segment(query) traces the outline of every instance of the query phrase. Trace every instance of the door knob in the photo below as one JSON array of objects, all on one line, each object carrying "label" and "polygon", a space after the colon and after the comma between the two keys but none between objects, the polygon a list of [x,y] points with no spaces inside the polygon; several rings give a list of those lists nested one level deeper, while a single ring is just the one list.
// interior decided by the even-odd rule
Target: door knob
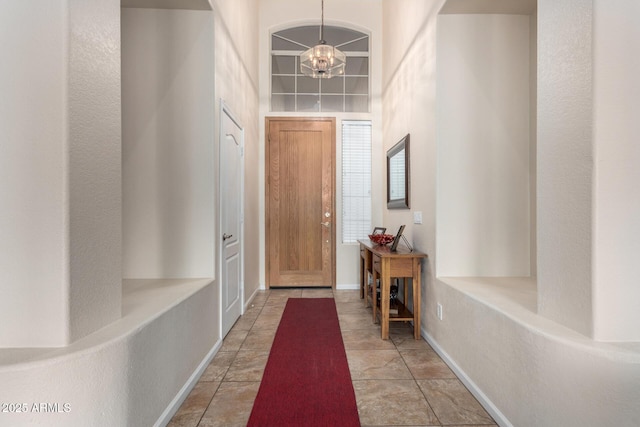
[{"label": "door knob", "polygon": [[330,224],[332,224],[328,221],[324,222],[321,222],[321,226],[322,225],[325,227],[330,227]]},{"label": "door knob", "polygon": [[231,238],[232,237],[233,237],[232,233],[231,235],[227,235],[225,232],[223,235],[223,241],[227,241],[226,240]]}]

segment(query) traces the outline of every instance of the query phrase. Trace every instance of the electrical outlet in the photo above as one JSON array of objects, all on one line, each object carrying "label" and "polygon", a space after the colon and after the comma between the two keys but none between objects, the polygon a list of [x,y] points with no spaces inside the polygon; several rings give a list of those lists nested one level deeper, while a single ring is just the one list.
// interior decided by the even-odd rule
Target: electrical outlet
[{"label": "electrical outlet", "polygon": [[443,308],[441,304],[439,303],[437,303],[437,317],[439,320],[443,320]]}]

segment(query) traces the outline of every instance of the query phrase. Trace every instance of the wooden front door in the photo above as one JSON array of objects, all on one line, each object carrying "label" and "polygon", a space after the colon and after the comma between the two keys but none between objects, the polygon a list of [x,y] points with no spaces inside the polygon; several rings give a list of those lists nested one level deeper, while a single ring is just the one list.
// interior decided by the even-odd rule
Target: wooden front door
[{"label": "wooden front door", "polygon": [[303,286],[308,287],[335,286],[335,220],[334,215],[335,171],[335,141],[336,129],[335,118],[266,118],[266,229],[267,287]]}]

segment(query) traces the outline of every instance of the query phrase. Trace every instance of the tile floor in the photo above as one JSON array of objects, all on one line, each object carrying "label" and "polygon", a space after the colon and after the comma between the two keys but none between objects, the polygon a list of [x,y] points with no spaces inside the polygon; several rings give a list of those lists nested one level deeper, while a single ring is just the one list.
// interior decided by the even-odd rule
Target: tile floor
[{"label": "tile floor", "polygon": [[362,426],[496,426],[495,422],[426,342],[414,340],[410,324],[392,323],[390,339],[384,342],[380,337],[380,326],[372,323],[371,311],[365,307],[357,291],[333,291],[329,289],[285,289],[260,292],[253,301],[251,307],[237,322],[224,340],[222,347],[170,423],[170,427],[246,426],[280,318],[289,297],[331,297],[335,299]]}]

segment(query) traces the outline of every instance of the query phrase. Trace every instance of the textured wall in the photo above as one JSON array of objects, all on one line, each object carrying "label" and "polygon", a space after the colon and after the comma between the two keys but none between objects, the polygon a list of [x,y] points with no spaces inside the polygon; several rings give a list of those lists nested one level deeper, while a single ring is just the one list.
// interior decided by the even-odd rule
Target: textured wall
[{"label": "textured wall", "polygon": [[[406,133],[411,133],[411,210],[388,210],[384,208],[384,225],[393,231],[402,224],[406,224],[405,232],[415,248],[428,254],[429,258],[423,264],[423,286],[429,291],[433,289],[436,258],[436,184],[437,160],[436,137],[437,133],[436,112],[436,26],[437,14],[444,1],[432,2],[403,0],[383,2],[383,53],[385,60],[383,71],[383,135],[385,152]],[[435,301],[424,292],[423,307],[435,309]],[[414,225],[412,211],[422,211],[423,225]],[[380,171],[386,170],[381,164]],[[386,193],[385,185],[381,190]]]},{"label": "textured wall", "polygon": [[244,128],[245,160],[245,206],[244,285],[245,302],[258,290],[260,283],[259,275],[260,268],[259,223],[263,215],[258,203],[263,190],[259,183],[262,176],[259,161],[259,152],[262,145],[259,138],[258,97],[258,65],[257,61],[258,41],[258,2],[254,0],[244,0],[235,2],[216,1],[213,8],[216,12],[215,37],[215,112],[212,119],[216,122],[216,147],[219,141],[220,99],[224,100],[232,113]]},{"label": "textured wall", "polygon": [[122,10],[123,42],[123,157],[123,257],[125,278],[179,278],[214,277],[215,189],[217,163],[214,154],[213,14],[208,11],[142,9],[126,9]]},{"label": "textured wall", "polygon": [[579,0],[540,1],[538,5],[538,72],[538,267],[539,313],[586,335],[592,336],[592,238],[592,220],[593,149],[592,4]]},{"label": "textured wall", "polygon": [[0,286],[4,287],[1,308],[5,320],[0,327],[0,345],[16,347],[60,346],[77,339],[117,319],[120,315],[121,292],[120,51],[119,1],[58,1],[36,6],[21,2],[2,2],[2,38],[7,43],[5,64],[0,71],[3,97],[0,118],[6,139],[1,148],[0,170],[3,176],[0,251]]},{"label": "textured wall", "polygon": [[596,199],[595,217],[594,336],[597,340],[614,341],[640,341],[640,287],[638,281],[640,266],[638,259],[640,252],[640,149],[638,142],[640,127],[638,116],[640,109],[640,51],[640,3],[634,0],[596,1],[594,20],[595,37],[594,46],[594,131],[596,162],[594,195]]},{"label": "textured wall", "polygon": [[530,42],[529,15],[440,15],[438,22],[438,71],[437,75],[438,117],[438,225],[438,276],[530,276],[530,193],[530,101],[529,50]]},{"label": "textured wall", "polygon": [[[385,152],[406,133],[411,133],[411,210],[384,210],[384,225],[394,231],[402,224],[406,225],[405,232],[415,248],[430,255],[422,267],[426,275],[422,282],[427,286],[432,282],[436,257],[436,175],[437,169],[436,138],[436,14],[445,1],[427,2],[402,0],[397,2],[383,2],[383,50],[385,61],[383,72],[383,135]],[[422,211],[423,225],[413,225],[413,211]],[[386,182],[382,189],[386,195]]]},{"label": "textured wall", "polygon": [[[29,352],[23,353],[22,362],[0,365],[0,402],[27,403],[29,413],[0,413],[0,425],[18,427],[26,426],[69,427],[104,426],[151,426],[156,424],[165,410],[217,341],[217,328],[199,328],[194,333],[193,325],[215,324],[217,316],[210,303],[217,295],[214,286],[205,280],[181,285],[164,283],[162,288],[139,291],[140,300],[124,298],[128,308],[121,319],[65,348],[44,350],[29,357]],[[57,406],[55,411],[39,412],[32,410],[32,405],[46,403]]]},{"label": "textured wall", "polygon": [[640,356],[636,350],[622,346],[597,343],[570,329],[540,316],[518,304],[511,303],[502,308],[507,299],[495,294],[495,304],[481,303],[483,291],[478,282],[465,285],[439,283],[438,298],[446,309],[444,321],[438,321],[433,314],[426,318],[431,335],[450,358],[491,402],[491,408],[499,410],[504,425],[528,427],[551,426],[598,426],[609,425],[632,426],[640,424],[640,407],[636,404],[640,398]]},{"label": "textured wall", "polygon": [[44,5],[16,1],[0,3],[0,37],[4,45],[4,62],[0,70],[0,90],[3,100],[0,104],[0,128],[3,134],[0,153],[0,292],[3,296],[0,300],[0,347],[64,345],[68,339],[68,317],[66,303],[68,272],[67,257],[66,198],[64,166],[66,162],[65,138],[67,133],[65,88],[67,75],[65,57],[61,54],[66,42],[65,9],[62,2],[48,2]]},{"label": "textured wall", "polygon": [[121,113],[120,64],[120,6],[118,1],[87,0],[73,0],[68,2],[68,60],[68,163],[66,167],[68,175],[70,287],[69,294],[70,337],[72,341],[90,333],[119,318],[121,310],[122,248],[121,206]]},{"label": "textured wall", "polygon": [[[412,136],[412,158],[413,182],[419,182],[419,190],[413,189],[414,209],[423,211],[424,226],[413,225],[410,232],[419,249],[430,253],[424,274],[423,329],[496,417],[502,425],[636,425],[640,419],[637,404],[640,361],[634,346],[612,345],[596,342],[587,335],[591,332],[592,264],[592,111],[591,3],[553,0],[538,0],[538,35],[539,46],[538,83],[538,149],[538,300],[546,309],[536,313],[534,301],[529,309],[517,298],[519,281],[501,284],[514,287],[505,293],[477,281],[461,287],[444,279],[435,279],[434,263],[436,218],[435,213],[435,144],[438,126],[436,122],[436,33],[438,6],[417,0],[384,1],[384,53],[385,57],[384,132],[388,139],[410,128]],[[604,90],[612,107],[621,99],[624,105],[635,106],[634,81],[626,73],[635,70],[635,58],[627,53],[614,65],[616,72],[603,81],[630,92],[624,98]],[[619,37],[626,39],[610,54],[616,57],[633,43],[632,18],[635,5],[623,1],[626,7],[614,8],[616,19],[626,22]],[[634,220],[625,216],[625,225],[615,228],[621,232],[614,241],[629,249],[634,249]],[[625,142],[634,128],[624,121],[625,129],[616,145],[622,147],[611,152],[636,158],[636,151]],[[603,299],[611,311],[615,305],[625,310],[638,300],[628,286],[618,287],[607,280],[607,291],[625,290],[631,300],[619,305]],[[619,213],[635,213],[633,190],[621,197],[606,193],[627,208]],[[635,173],[618,160],[619,169],[626,189],[638,181]],[[410,212],[387,212],[385,224],[411,222]],[[443,303],[444,319],[439,321],[435,314],[436,302]],[[638,322],[629,315],[623,328],[629,332]],[[616,78],[624,78],[625,82],[616,83]],[[596,16],[596,40],[599,35]],[[630,231],[622,241],[619,236]]]}]

